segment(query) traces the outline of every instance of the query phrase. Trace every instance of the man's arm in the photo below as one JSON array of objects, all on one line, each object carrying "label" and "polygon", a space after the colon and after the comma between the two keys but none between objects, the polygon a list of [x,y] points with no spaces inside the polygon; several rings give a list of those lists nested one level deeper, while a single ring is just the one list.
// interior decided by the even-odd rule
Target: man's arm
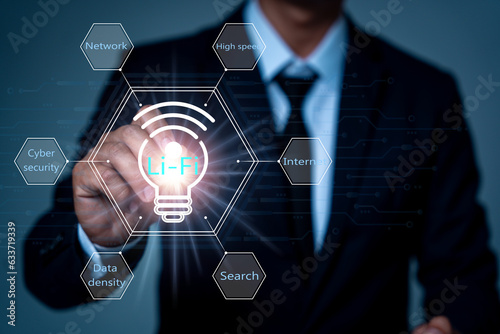
[{"label": "man's arm", "polygon": [[455,329],[462,333],[497,333],[500,328],[500,308],[496,286],[497,269],[495,258],[488,247],[488,233],[483,210],[477,201],[478,183],[478,172],[475,164],[471,139],[460,108],[461,102],[453,80],[449,77],[449,82],[444,86],[443,93],[447,98],[446,108],[439,112],[436,127],[447,129],[445,139],[436,149],[434,165],[436,170],[431,181],[427,209],[417,254],[420,263],[419,278],[426,291],[424,306],[429,317],[446,315]]},{"label": "man's arm", "polygon": [[[81,279],[80,275],[92,252],[95,245],[89,240],[90,244],[82,244],[78,231],[80,225],[75,209],[73,180],[71,176],[62,181],[57,185],[51,210],[38,221],[26,240],[24,254],[25,280],[28,287],[35,295],[48,305],[55,308],[62,308],[76,305],[82,302],[90,301],[90,296]],[[111,98],[115,89],[114,85],[108,85],[97,111],[90,120],[90,125],[81,141],[81,149],[77,160],[82,160],[95,145],[104,131],[111,103]],[[135,267],[144,251],[147,237],[130,242],[135,247],[126,247],[124,255],[130,267]],[[111,79],[112,84],[118,83],[118,74]],[[96,179],[92,174],[89,178]]]}]

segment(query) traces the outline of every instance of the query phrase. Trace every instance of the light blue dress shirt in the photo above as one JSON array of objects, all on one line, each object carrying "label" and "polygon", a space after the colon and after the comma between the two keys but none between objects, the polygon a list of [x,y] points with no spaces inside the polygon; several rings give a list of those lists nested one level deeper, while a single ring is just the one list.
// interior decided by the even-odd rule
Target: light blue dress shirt
[{"label": "light blue dress shirt", "polygon": [[[320,250],[323,244],[331,214],[331,206],[333,194],[333,187],[338,115],[339,111],[344,68],[344,59],[340,46],[347,42],[348,36],[347,24],[344,17],[340,17],[331,27],[315,50],[305,59],[298,57],[283,40],[264,15],[257,0],[247,2],[243,12],[244,23],[252,23],[267,46],[256,67],[260,73],[267,90],[273,118],[278,132],[284,132],[291,110],[289,100],[283,91],[273,79],[281,72],[287,77],[302,78],[310,77],[313,72],[319,77],[305,98],[303,108],[303,117],[309,136],[319,138],[333,161],[320,184],[311,187],[311,197],[312,221],[314,245],[316,251]],[[255,34],[248,32],[251,44],[257,44],[259,41],[253,41]],[[313,157],[318,155],[313,145]],[[313,177],[316,172],[313,168]]]}]

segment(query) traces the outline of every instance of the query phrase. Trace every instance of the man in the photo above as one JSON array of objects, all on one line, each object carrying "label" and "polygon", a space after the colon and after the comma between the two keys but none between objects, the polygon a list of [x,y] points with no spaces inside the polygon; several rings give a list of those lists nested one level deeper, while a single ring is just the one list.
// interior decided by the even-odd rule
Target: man
[{"label": "man", "polygon": [[[161,332],[222,332],[364,333],[374,331],[399,334],[407,329],[407,296],[408,260],[415,255],[419,261],[419,278],[426,291],[422,324],[414,333],[497,333],[500,310],[496,289],[496,262],[488,248],[484,213],[476,201],[478,179],[470,139],[461,112],[456,86],[449,76],[402,53],[378,39],[362,34],[341,12],[342,1],[262,0],[248,2],[226,22],[253,22],[268,47],[254,71],[235,74],[236,78],[225,76],[219,87],[234,99],[235,116],[263,160],[276,160],[291,136],[319,137],[334,163],[318,187],[291,187],[277,164],[266,164],[256,171],[255,181],[247,187],[220,236],[226,250],[253,250],[268,276],[254,301],[225,301],[210,277],[222,254],[218,245],[198,251],[189,239],[164,240],[164,265],[161,278],[160,297]],[[37,296],[53,307],[67,307],[85,301],[88,295],[78,275],[93,249],[120,248],[128,237],[87,164],[80,162],[74,167],[72,180],[63,181],[58,188],[54,209],[35,226],[31,238],[47,238],[40,244],[26,244],[26,282]],[[122,72],[139,75],[157,64],[171,74],[161,81],[161,86],[214,85],[213,74],[223,70],[211,47],[222,27],[217,27],[185,39],[135,49]],[[119,154],[123,160],[110,166],[103,163],[98,167],[111,189],[120,194],[125,214],[150,213],[154,196],[141,178],[128,173],[127,167],[137,163],[137,144],[149,135],[131,115],[110,133],[98,160],[103,162]],[[104,128],[112,90],[108,90],[101,105],[104,111],[97,115],[83,145],[82,158],[95,145]],[[132,267],[139,261],[147,238],[133,240],[124,255]],[[52,291],[64,289],[64,296],[54,299]],[[305,88],[300,91],[289,91],[290,86]]]}]

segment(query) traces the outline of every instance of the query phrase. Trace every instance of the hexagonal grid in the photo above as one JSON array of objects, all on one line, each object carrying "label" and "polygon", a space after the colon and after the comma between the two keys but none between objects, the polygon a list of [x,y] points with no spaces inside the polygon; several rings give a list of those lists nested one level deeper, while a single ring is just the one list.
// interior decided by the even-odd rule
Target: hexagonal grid
[{"label": "hexagonal grid", "polygon": [[[129,234],[136,236],[165,235],[163,236],[210,236],[218,234],[232,209],[257,166],[259,162],[251,146],[223,98],[219,91],[216,87],[144,87],[137,86],[129,88],[110,121],[103,134],[89,158],[88,163],[96,176],[101,186],[104,190],[119,218]],[[209,231],[181,230],[171,231],[156,230],[140,231],[134,231],[130,224],[100,175],[94,163],[97,155],[108,134],[115,124],[127,102],[134,93],[161,92],[179,92],[202,93],[212,93],[220,104],[239,137],[252,160],[250,165],[243,179],[222,215],[214,228]]]},{"label": "hexagonal grid", "polygon": [[[266,277],[265,271],[263,269],[253,252],[225,252],[222,258],[217,267],[212,275],[213,278],[219,289],[226,300],[253,300],[258,292],[264,281]],[[215,276],[217,272],[228,255],[251,255],[255,261],[261,271],[263,275],[262,279],[251,297],[227,297],[226,295]]]},{"label": "hexagonal grid", "polygon": [[[216,39],[216,40],[212,46],[212,47],[220,61],[226,71],[238,71],[236,70],[245,71],[249,71],[254,70],[255,67],[262,56],[266,48],[266,46],[263,40],[258,31],[255,27],[253,23],[226,23],[220,32]],[[230,68],[226,67],[215,46],[226,28],[226,27],[231,26],[239,26],[237,25],[248,26],[252,26],[256,33],[258,37],[262,43],[264,47],[260,53],[258,57],[256,57],[255,61],[252,67],[253,68]]]},{"label": "hexagonal grid", "polygon": [[[90,65],[94,71],[108,71],[121,70],[131,53],[134,48],[134,46],[131,40],[123,27],[121,23],[93,23],[91,27],[87,33],[80,46],[80,48],[85,56]],[[97,25],[119,25],[122,30],[124,34],[131,46],[130,50],[127,52],[120,65],[118,68],[110,68],[106,69],[100,68],[95,68],[94,66],[87,55],[87,54],[83,48],[83,46],[85,42],[95,26],[99,26]]]},{"label": "hexagonal grid", "polygon": [[[95,300],[121,300],[129,286],[134,277],[134,275],[128,264],[124,258],[122,253],[121,251],[119,252],[94,252],[90,258],[82,271],[80,275],[80,277],[83,282],[83,283],[89,292],[90,296]],[[130,274],[130,280],[128,280],[127,284],[120,296],[121,297],[95,297],[92,292],[87,285],[86,281],[83,277],[83,275],[89,265],[96,254],[111,255],[117,255],[121,257],[123,262],[126,266]]]},{"label": "hexagonal grid", "polygon": [[[68,163],[69,162],[64,153],[60,147],[56,139],[51,137],[45,137],[47,138],[39,137],[30,137],[25,140],[25,141],[23,145],[16,156],[14,160],[14,163],[19,171],[24,180],[27,185],[55,185],[57,182],[64,169]],[[30,140],[53,140],[55,143],[60,152],[64,158],[65,162],[62,166],[60,171],[53,183],[29,183],[23,173],[21,169],[17,163],[18,158],[20,154],[26,145]]]},{"label": "hexagonal grid", "polygon": [[[283,170],[287,178],[291,184],[292,185],[296,186],[305,185],[319,185],[323,179],[326,174],[332,163],[332,160],[327,151],[322,143],[320,138],[313,137],[309,138],[300,138],[294,137],[290,139],[290,140],[279,159],[277,161],[280,166]],[[293,141],[294,140],[318,140],[320,144],[328,158],[330,162],[324,172],[320,179],[317,183],[295,183],[292,181],[283,165],[282,166],[281,161],[289,147]]]}]

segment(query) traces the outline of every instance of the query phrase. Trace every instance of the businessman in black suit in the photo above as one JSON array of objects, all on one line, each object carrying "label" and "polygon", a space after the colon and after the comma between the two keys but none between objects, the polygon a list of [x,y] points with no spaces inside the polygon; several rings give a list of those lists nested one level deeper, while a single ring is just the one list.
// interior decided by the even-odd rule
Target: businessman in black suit
[{"label": "businessman in black suit", "polygon": [[[456,87],[451,77],[395,49],[383,41],[362,33],[341,12],[341,1],[263,0],[250,1],[226,22],[262,21],[260,27],[269,30],[263,37],[275,38],[292,62],[278,65],[274,72],[260,62],[256,70],[223,77],[220,87],[241,126],[262,160],[277,160],[286,140],[294,135],[311,136],[310,118],[333,117],[330,153],[334,161],[328,194],[310,187],[298,192],[290,185],[277,164],[261,164],[236,207],[219,235],[226,249],[253,251],[268,275],[255,301],[225,301],[212,280],[211,274],[220,259],[221,251],[217,244],[197,252],[189,238],[164,241],[160,294],[161,332],[208,332],[249,333],[256,332],[331,333],[404,332],[416,316],[406,314],[409,258],[416,256],[419,262],[419,278],[425,289],[423,321],[414,333],[498,333],[500,308],[495,286],[497,270],[494,257],[487,246],[487,232],[483,211],[476,201],[478,178],[470,140]],[[120,246],[127,236],[85,163],[75,165],[72,179],[64,180],[58,187],[53,209],[39,221],[29,239],[42,238],[41,243],[26,243],[25,260],[27,286],[47,304],[57,308],[68,307],[86,301],[89,294],[78,277],[89,256],[78,232],[79,225],[90,241],[101,247]],[[218,26],[188,38],[147,46],[134,50],[123,71],[134,80],[158,65],[168,76],[155,78],[159,86],[213,86],[223,70],[211,47],[222,27]],[[106,167],[110,183],[128,195],[123,199],[131,212],[150,210],[151,196],[116,167],[110,168]],[[129,117],[110,133],[110,151],[101,153],[103,158],[118,147],[134,163],[136,154],[130,137],[143,138],[146,134]],[[95,145],[104,128],[112,100],[120,98],[120,91],[109,87],[102,100],[101,107],[82,143],[82,158]],[[132,268],[140,260],[147,238],[135,240],[133,248],[124,253]],[[277,103],[277,95],[288,104],[286,118],[270,112]],[[296,79],[307,88],[299,92],[286,91]],[[326,223],[321,224],[325,209],[319,211],[317,203],[327,201]],[[322,50],[330,50],[328,44],[334,45],[329,73],[329,57],[322,55]],[[318,93],[318,87],[332,83],[332,92]],[[337,78],[342,73],[338,82],[325,80],[328,75]],[[320,114],[314,114],[313,106],[321,106]],[[322,69],[314,64],[327,64]]]}]

